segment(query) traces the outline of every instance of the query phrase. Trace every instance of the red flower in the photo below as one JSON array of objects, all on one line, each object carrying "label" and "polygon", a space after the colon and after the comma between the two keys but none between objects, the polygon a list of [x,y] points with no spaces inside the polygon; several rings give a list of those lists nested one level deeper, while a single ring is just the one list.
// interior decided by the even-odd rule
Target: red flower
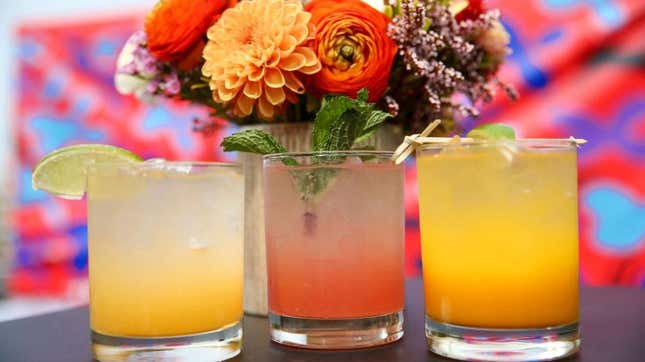
[{"label": "red flower", "polygon": [[145,23],[145,29],[148,39],[148,49],[156,58],[162,61],[179,61],[181,68],[195,68],[201,61],[201,51],[205,44],[204,38],[208,28],[218,20],[222,12],[236,4],[237,0],[160,0],[149,14]]},{"label": "red flower", "polygon": [[468,0],[468,6],[456,15],[456,21],[470,20],[474,20],[478,18],[482,14],[487,11],[486,4],[485,6],[484,0]]},{"label": "red flower", "polygon": [[367,88],[369,92],[369,100],[373,102],[381,98],[387,89],[392,66],[397,50],[396,43],[388,37],[387,32],[390,19],[361,0],[313,0],[305,8],[312,13],[312,21],[317,31],[313,46],[322,64],[322,70],[309,78],[307,88],[317,95],[332,94],[340,94],[355,97],[357,92],[363,88]]}]

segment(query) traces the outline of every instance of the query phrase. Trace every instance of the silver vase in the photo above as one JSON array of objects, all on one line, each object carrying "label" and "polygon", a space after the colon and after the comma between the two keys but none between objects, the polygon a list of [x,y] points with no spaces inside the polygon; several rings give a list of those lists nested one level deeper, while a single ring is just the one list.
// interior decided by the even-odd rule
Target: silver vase
[{"label": "silver vase", "polygon": [[[246,187],[245,192],[245,266],[244,289],[244,312],[253,315],[264,316],[268,315],[266,255],[264,219],[264,207],[262,157],[256,154],[240,153],[237,159],[244,165]],[[312,123],[286,123],[284,124],[274,124],[258,125],[242,127],[241,130],[252,129],[261,129],[271,134],[291,152],[305,152],[311,150],[311,139]],[[372,146],[379,150],[393,150],[399,145],[403,138],[403,132],[398,126],[386,125],[378,130],[375,135],[362,146]]]}]

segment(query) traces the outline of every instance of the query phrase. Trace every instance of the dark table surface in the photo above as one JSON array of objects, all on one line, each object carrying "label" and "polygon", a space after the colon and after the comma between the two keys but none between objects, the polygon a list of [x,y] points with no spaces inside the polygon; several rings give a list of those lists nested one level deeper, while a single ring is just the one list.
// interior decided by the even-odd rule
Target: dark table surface
[{"label": "dark table surface", "polygon": [[[636,289],[601,288],[597,289],[581,289],[582,352],[564,361],[601,362],[645,362],[645,291]],[[316,352],[291,349],[269,342],[267,319],[245,316],[244,327],[244,344],[242,354],[231,361],[239,362],[252,361],[310,362],[383,361],[404,362],[425,361],[451,361],[433,354],[427,350],[424,334],[424,318],[422,284],[420,280],[409,280],[406,286],[406,308],[405,335],[401,341],[384,347],[350,352]],[[46,315],[0,323],[0,362],[91,362],[87,307]]]}]

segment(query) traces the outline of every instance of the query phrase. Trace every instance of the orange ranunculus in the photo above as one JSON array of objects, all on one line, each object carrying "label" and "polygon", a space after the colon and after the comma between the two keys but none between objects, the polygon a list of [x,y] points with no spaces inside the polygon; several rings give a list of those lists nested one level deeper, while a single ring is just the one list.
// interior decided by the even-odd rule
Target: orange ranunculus
[{"label": "orange ranunculus", "polygon": [[164,61],[178,61],[181,68],[188,69],[196,67],[201,61],[201,53],[205,43],[203,39],[208,28],[217,21],[224,10],[237,4],[237,0],[160,0],[146,18],[145,29],[148,39],[148,50],[158,59]]},{"label": "orange ranunculus", "polygon": [[367,88],[369,92],[369,100],[373,102],[381,98],[387,89],[391,69],[397,50],[396,43],[388,37],[387,30],[390,19],[361,0],[312,0],[305,9],[312,13],[312,22],[316,27],[317,31],[314,43],[314,48],[323,66],[322,71],[309,78],[308,88],[319,95],[330,94],[343,94],[354,98],[360,89]]}]

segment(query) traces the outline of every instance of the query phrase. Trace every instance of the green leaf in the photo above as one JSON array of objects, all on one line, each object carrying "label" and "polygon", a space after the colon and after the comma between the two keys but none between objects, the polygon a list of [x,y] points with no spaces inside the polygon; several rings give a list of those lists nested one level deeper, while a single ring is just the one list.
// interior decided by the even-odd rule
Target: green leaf
[{"label": "green leaf", "polygon": [[384,14],[389,18],[391,19],[394,17],[394,13],[395,11],[393,7],[394,6],[389,5],[387,6],[386,6],[384,10]]},{"label": "green leaf", "polygon": [[347,97],[337,96],[328,96],[324,97],[319,111],[316,116],[312,137],[313,151],[320,151],[324,150],[323,145],[327,143],[330,136],[331,129],[335,124],[351,106],[351,99]]},{"label": "green leaf", "polygon": [[315,120],[312,140],[314,151],[334,151],[351,149],[354,144],[362,142],[371,137],[379,126],[392,115],[375,109],[375,104],[367,102],[369,95],[367,89],[361,89],[357,95],[357,100],[344,96],[329,96],[325,97]]},{"label": "green leaf", "polygon": [[[315,119],[312,138],[313,151],[342,151],[352,149],[355,144],[363,142],[373,135],[380,125],[392,115],[375,109],[375,104],[368,103],[369,93],[366,89],[360,89],[355,99],[344,96],[328,96],[324,97],[319,111]],[[336,175],[336,170],[332,169],[321,168],[309,172],[296,178],[296,183],[304,199],[312,199],[324,190]],[[317,157],[313,159],[313,165],[342,162],[342,157]]]},{"label": "green leaf", "polygon": [[355,139],[354,143],[360,144],[366,141],[371,137],[372,137],[377,130],[388,118],[393,117],[389,113],[378,110],[373,110],[370,114],[365,124],[361,135]]},{"label": "green leaf", "polygon": [[424,23],[423,28],[422,28],[424,32],[428,32],[430,28],[432,25],[432,20],[428,18],[426,18],[425,20],[424,18]]},{"label": "green leaf", "polygon": [[512,140],[516,139],[516,135],[515,131],[512,127],[499,123],[493,123],[480,126],[470,131],[467,135],[467,137],[481,139],[485,139],[498,140],[507,139]]},{"label": "green leaf", "polygon": [[351,149],[354,151],[375,151],[376,149],[376,147],[372,145],[364,145],[366,146],[354,147]]},{"label": "green leaf", "polygon": [[[376,105],[368,102],[369,94],[366,89],[360,89],[355,99],[344,96],[325,96],[315,120],[312,137],[313,151],[342,151],[352,149],[355,144],[363,142],[373,135],[380,125],[392,115],[375,109]],[[321,168],[308,171],[293,177],[303,199],[311,200],[324,191],[337,174],[337,170],[329,168]],[[342,157],[323,156],[325,157],[313,157],[313,165],[343,163]]]},{"label": "green leaf", "polygon": [[357,92],[357,95],[356,100],[363,103],[367,102],[369,97],[369,91],[365,88],[363,88]]},{"label": "green leaf", "polygon": [[[313,151],[343,151],[352,149],[355,144],[363,142],[373,135],[380,125],[392,115],[376,109],[376,104],[368,103],[369,95],[367,89],[360,89],[355,100],[345,96],[328,96],[324,97],[314,123],[312,138]],[[291,171],[296,186],[304,200],[313,200],[319,194],[324,191],[336,175],[338,170],[325,166],[341,163],[345,160],[341,157],[323,156],[312,158],[312,166],[322,165],[326,167],[300,170],[296,169]],[[233,135],[224,139],[222,145],[225,152],[236,151],[263,154],[287,153],[287,149],[269,134],[260,130],[247,130]],[[281,160],[285,164],[291,166],[297,166],[298,162],[294,159],[288,157]]]},{"label": "green leaf", "polygon": [[[352,150],[359,151],[374,151],[376,150],[375,146],[367,145],[365,146],[357,147],[353,147]],[[363,155],[359,156],[363,162],[366,162],[374,159],[377,157],[374,155],[365,154],[367,155]]]},{"label": "green leaf", "polygon": [[286,148],[282,145],[274,138],[269,134],[261,130],[253,129],[236,133],[224,139],[221,145],[225,152],[230,152],[235,151],[262,154],[284,153],[287,152]]},{"label": "green leaf", "polygon": [[294,179],[295,185],[299,192],[301,197],[305,201],[313,201],[314,198],[324,191],[336,175],[338,170],[334,168],[322,168],[299,170],[297,168],[290,171],[291,174]]},{"label": "green leaf", "polygon": [[362,131],[362,125],[360,121],[361,113],[353,109],[349,109],[341,114],[338,120],[332,123],[329,129],[326,133],[327,137],[318,146],[318,150],[325,151],[346,150],[350,149],[356,139]]},{"label": "green leaf", "polygon": [[[221,145],[225,152],[232,152],[234,151],[252,153],[264,155],[270,154],[285,153],[289,151],[271,135],[261,130],[253,129],[236,133],[224,139]],[[296,160],[292,158],[284,158],[282,161],[285,165],[294,166],[298,164]]]}]

